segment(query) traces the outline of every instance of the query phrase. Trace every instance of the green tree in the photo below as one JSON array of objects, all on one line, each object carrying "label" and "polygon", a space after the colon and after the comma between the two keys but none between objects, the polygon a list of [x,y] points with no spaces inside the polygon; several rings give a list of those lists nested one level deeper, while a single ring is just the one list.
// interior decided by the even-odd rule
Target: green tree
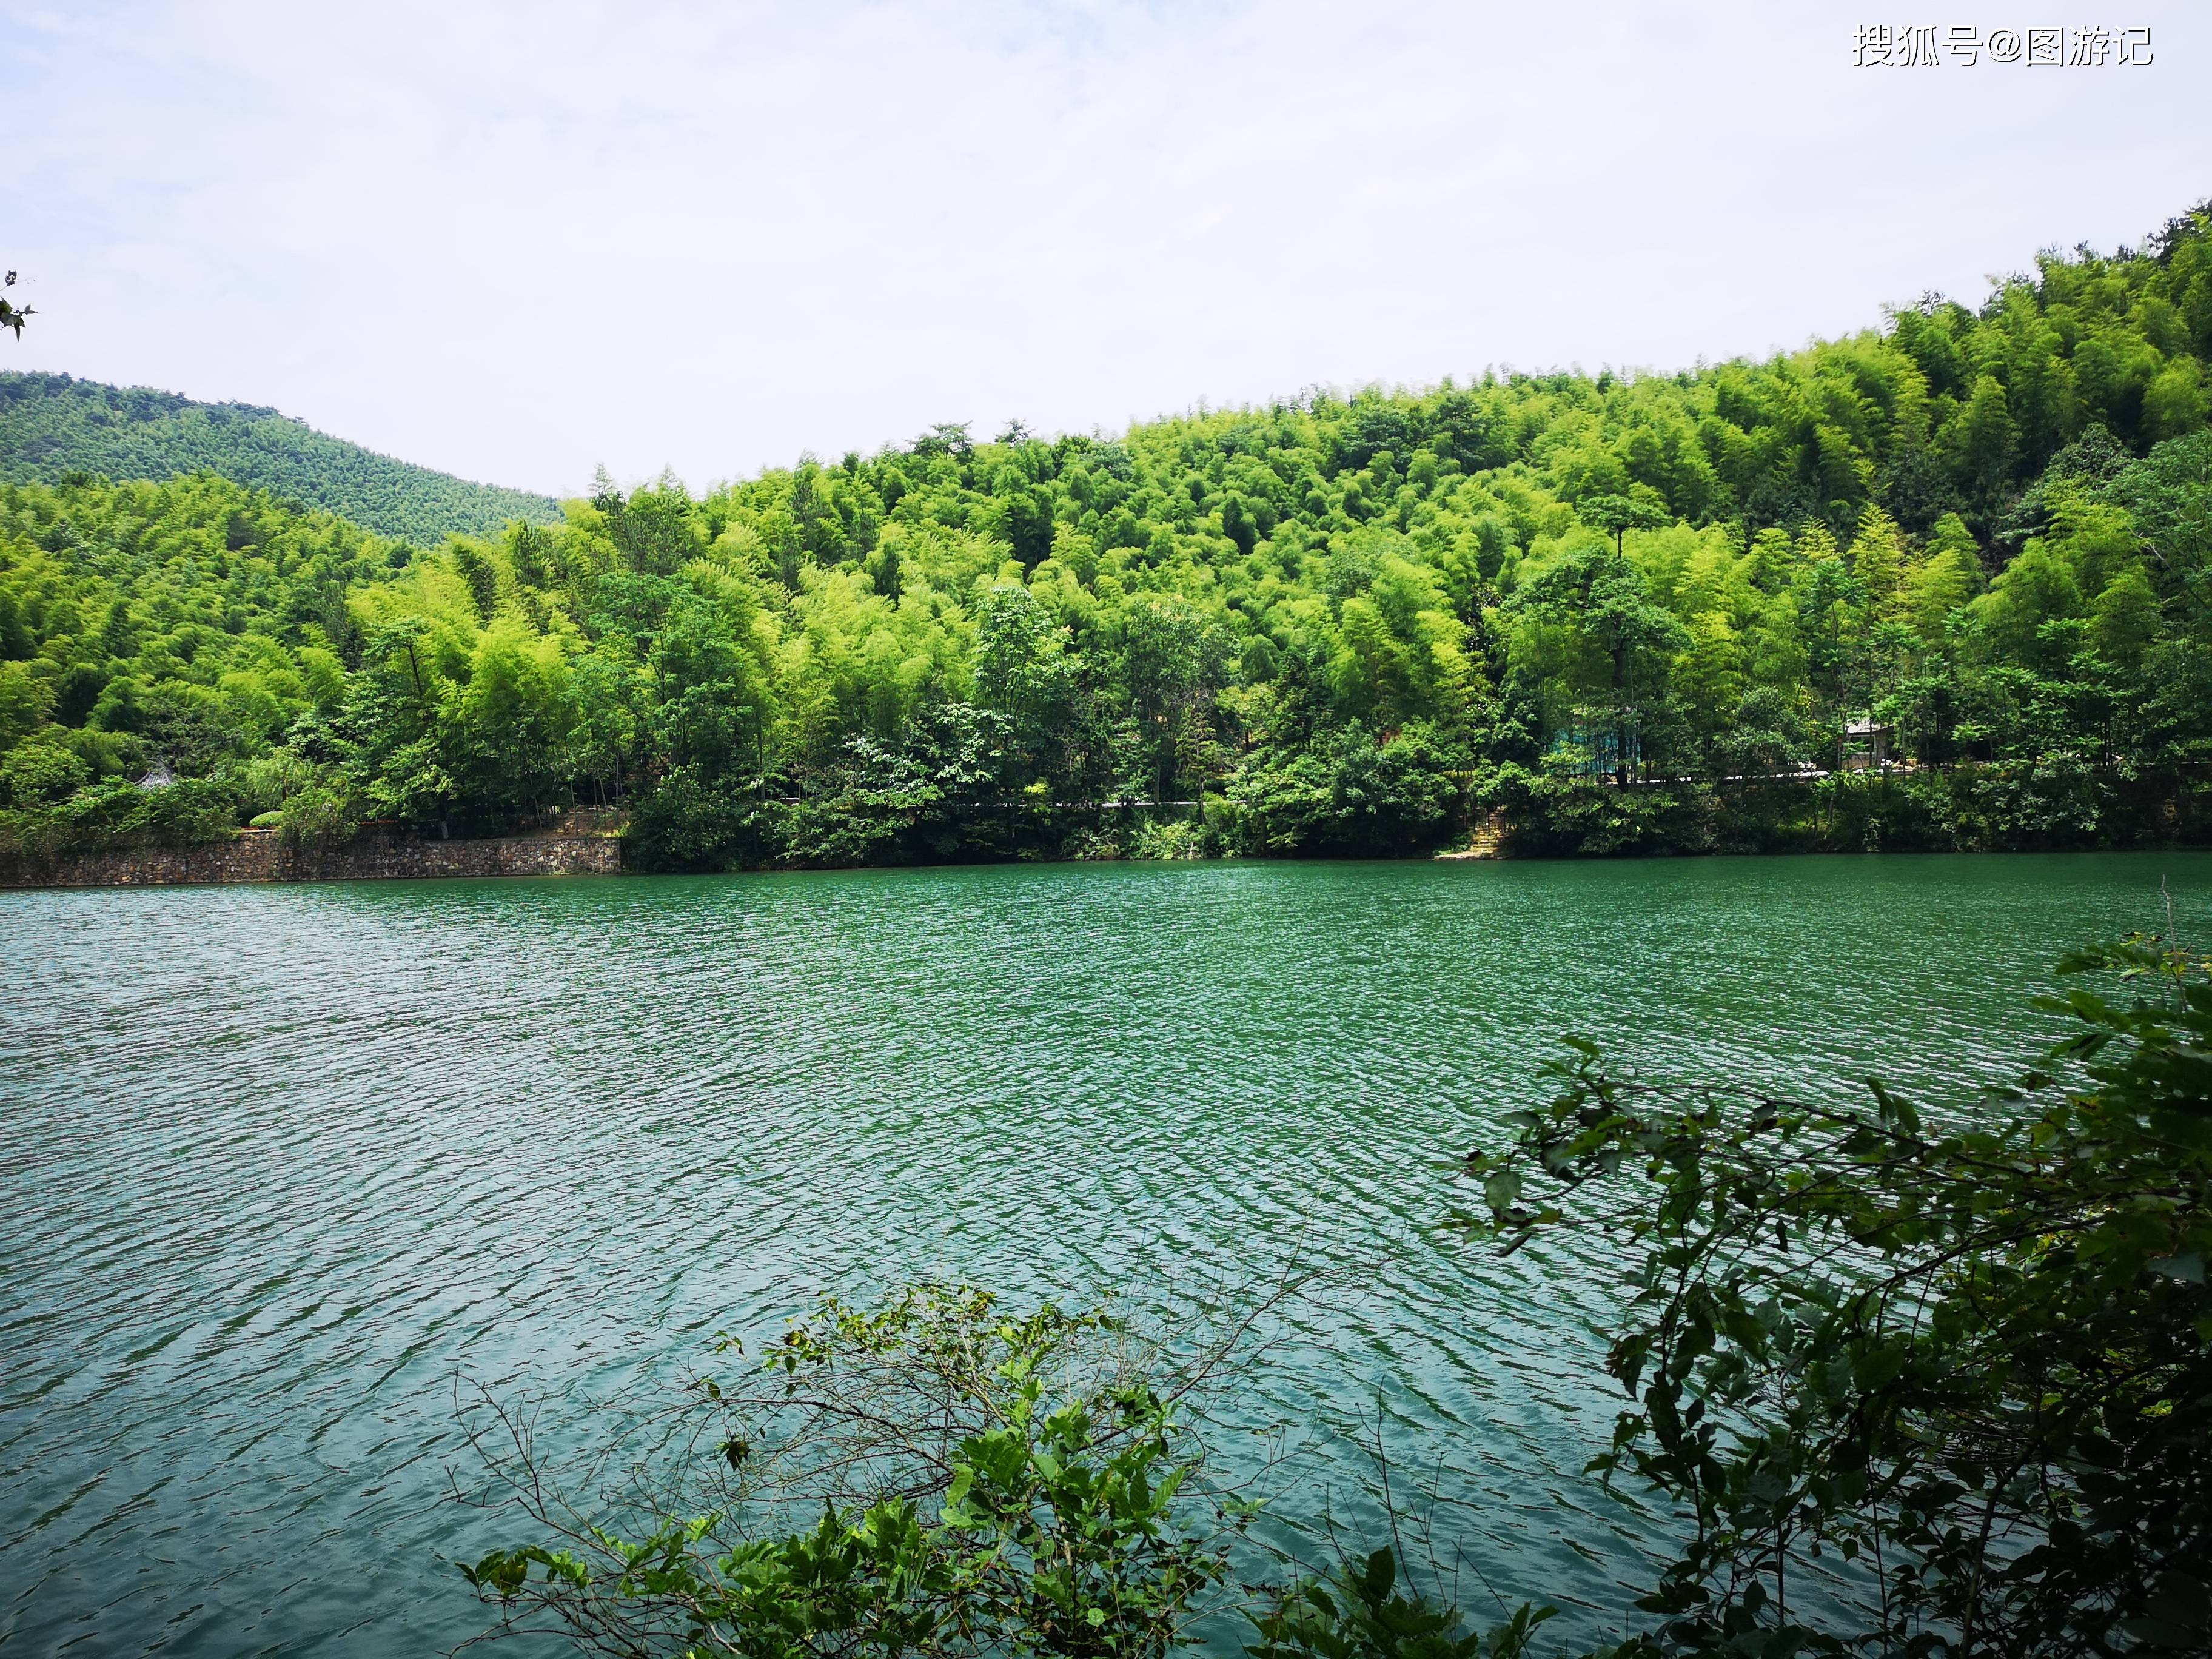
[{"label": "green tree", "polygon": [[1175,799],[1189,760],[1208,738],[1208,708],[1224,672],[1219,641],[1205,620],[1186,604],[1156,599],[1133,604],[1124,614],[1119,667],[1121,682],[1136,720],[1139,760],[1152,798],[1163,801]]},{"label": "green tree", "polygon": [[1626,532],[1632,529],[1656,529],[1668,522],[1663,508],[1657,503],[1610,493],[1583,500],[1577,507],[1577,515],[1592,526],[1614,538],[1616,555],[1625,556]]},{"label": "green tree", "polygon": [[1691,644],[1689,634],[1672,613],[1652,601],[1645,580],[1632,564],[1616,552],[1583,550],[1567,554],[1517,588],[1504,607],[1512,630],[1511,662],[1521,693],[1536,707],[1547,734],[1574,733],[1605,740],[1601,765],[1624,785],[1644,760],[1648,739],[1664,735],[1674,712],[1670,682],[1674,662]]},{"label": "green tree", "polygon": [[[1050,763],[1053,737],[1072,687],[1064,631],[1026,586],[1001,581],[988,590],[977,604],[975,684],[977,702],[1008,718],[1023,773]],[[1028,782],[1027,775],[1009,775],[1001,781],[1013,787]]]}]

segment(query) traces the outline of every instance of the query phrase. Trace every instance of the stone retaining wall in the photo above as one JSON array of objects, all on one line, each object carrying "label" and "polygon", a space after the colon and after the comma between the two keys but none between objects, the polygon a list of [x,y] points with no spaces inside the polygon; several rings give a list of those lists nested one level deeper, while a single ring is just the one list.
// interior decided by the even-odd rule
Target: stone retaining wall
[{"label": "stone retaining wall", "polygon": [[149,848],[90,854],[64,860],[42,879],[0,884],[80,887],[252,883],[301,880],[405,879],[620,873],[622,866],[620,842],[609,837],[572,836],[443,841],[371,831],[348,843],[322,851],[287,848],[275,830],[246,830],[227,842],[183,848]]}]

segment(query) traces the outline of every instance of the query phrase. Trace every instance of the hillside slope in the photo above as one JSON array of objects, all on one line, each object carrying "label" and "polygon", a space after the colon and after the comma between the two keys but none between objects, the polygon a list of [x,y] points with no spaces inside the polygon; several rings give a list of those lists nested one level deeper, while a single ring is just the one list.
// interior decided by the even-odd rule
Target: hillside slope
[{"label": "hillside slope", "polygon": [[337,514],[383,535],[431,547],[450,534],[493,535],[514,519],[535,525],[558,521],[557,503],[543,495],[473,483],[400,461],[323,434],[272,409],[240,404],[208,404],[147,388],[121,388],[57,374],[0,373],[0,483],[56,482],[73,471],[153,482],[204,469]]},{"label": "hillside slope", "polygon": [[[1107,438],[933,429],[906,446],[767,471],[694,497],[676,482],[567,503],[562,521],[412,550],[205,472],[168,483],[0,484],[0,870],[127,837],[208,835],[257,816],[325,837],[365,817],[493,831],[572,799],[629,805],[636,863],[690,868],[1143,853],[1407,854],[1498,825],[1516,851],[1591,854],[1729,849],[2074,847],[2212,841],[2212,211],[2196,211],[2135,250],[2047,256],[1972,307],[1935,299],[1801,352],[1672,375],[1513,375],[1172,416]],[[181,782],[150,794],[118,781],[160,762]]]}]

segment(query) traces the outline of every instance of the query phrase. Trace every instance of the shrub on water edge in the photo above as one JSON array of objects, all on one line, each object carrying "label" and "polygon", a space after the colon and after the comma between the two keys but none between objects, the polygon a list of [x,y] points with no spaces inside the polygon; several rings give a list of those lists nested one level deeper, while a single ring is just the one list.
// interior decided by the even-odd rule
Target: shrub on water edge
[{"label": "shrub on water edge", "polygon": [[1136,824],[1128,837],[1127,857],[1147,860],[1192,860],[1210,855],[1208,828],[1201,819],[1146,819]]}]

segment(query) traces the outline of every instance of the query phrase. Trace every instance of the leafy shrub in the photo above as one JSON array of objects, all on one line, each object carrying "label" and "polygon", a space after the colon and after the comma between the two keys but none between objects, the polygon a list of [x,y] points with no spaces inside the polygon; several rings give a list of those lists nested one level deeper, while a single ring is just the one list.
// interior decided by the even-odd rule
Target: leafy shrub
[{"label": "leafy shrub", "polygon": [[90,781],[91,769],[72,750],[57,743],[34,740],[20,744],[0,757],[0,805],[28,809],[54,805],[70,795]]},{"label": "leafy shrub", "polygon": [[541,1531],[538,1540],[494,1552],[460,1570],[511,1629],[550,1621],[604,1654],[1061,1653],[1156,1659],[1174,1649],[1226,1576],[1230,1547],[1250,1521],[1252,1507],[1206,1487],[1203,1447],[1183,1424],[1177,1402],[1195,1374],[1166,1382],[1151,1351],[1101,1312],[1067,1314],[1048,1304],[1017,1316],[968,1286],[926,1285],[872,1311],[829,1300],[738,1375],[699,1377],[684,1402],[635,1425],[637,1531],[625,1536],[620,1519],[574,1514],[556,1501],[508,1413],[489,1401],[471,1429],[490,1480],[480,1499],[513,1501]]},{"label": "leafy shrub", "polygon": [[1425,850],[1444,841],[1462,821],[1468,763],[1464,755],[1426,726],[1415,725],[1380,743],[1356,723],[1322,743],[1288,754],[1267,753],[1240,770],[1229,784],[1230,837],[1241,849],[1255,853],[1383,856]]},{"label": "leafy shrub", "polygon": [[1624,1654],[1911,1653],[2040,1656],[2208,1651],[2212,1631],[2212,1299],[2204,1273],[2212,1236],[2212,960],[2154,939],[2075,957],[2063,972],[2116,972],[2132,1000],[2078,988],[2039,1004],[2074,1028],[2017,1085],[1940,1119],[1875,1082],[1864,1108],[1637,1085],[1611,1076],[1589,1043],[1552,1066],[1556,1098],[1521,1116],[1515,1146],[1468,1158],[1487,1212],[1474,1226],[1514,1249],[1555,1227],[1589,1228],[1641,1256],[1638,1295],[1607,1362],[1630,1399],[1600,1470],[1639,1477],[1694,1523],[1641,1608],[1656,1621]]}]

